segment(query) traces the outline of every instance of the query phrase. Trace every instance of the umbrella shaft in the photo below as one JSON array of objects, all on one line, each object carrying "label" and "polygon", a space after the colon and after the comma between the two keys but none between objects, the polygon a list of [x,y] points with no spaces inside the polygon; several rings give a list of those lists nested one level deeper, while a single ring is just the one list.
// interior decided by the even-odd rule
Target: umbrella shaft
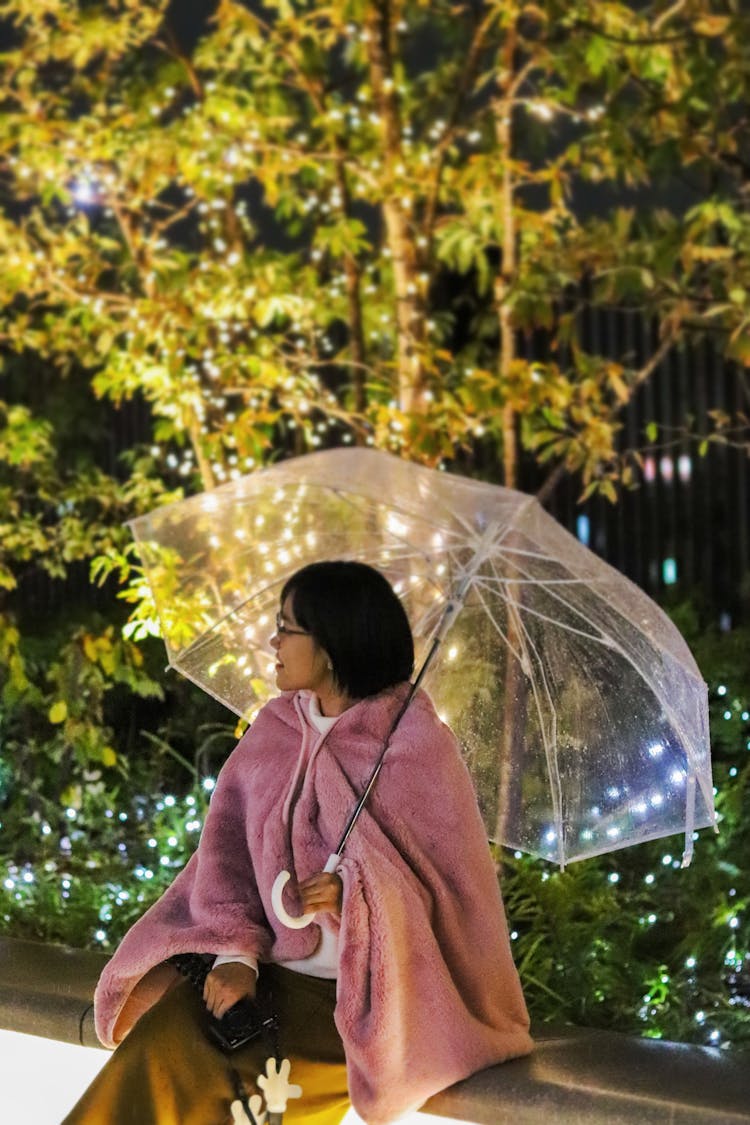
[{"label": "umbrella shaft", "polygon": [[435,638],[430,650],[421,667],[416,678],[411,687],[384,740],[383,746],[366,786],[348,822],[336,849],[336,854],[340,856],[374,786],[383,764],[385,754],[392,736],[395,730],[409,705],[433,659],[442,641],[444,630],[440,629]]}]

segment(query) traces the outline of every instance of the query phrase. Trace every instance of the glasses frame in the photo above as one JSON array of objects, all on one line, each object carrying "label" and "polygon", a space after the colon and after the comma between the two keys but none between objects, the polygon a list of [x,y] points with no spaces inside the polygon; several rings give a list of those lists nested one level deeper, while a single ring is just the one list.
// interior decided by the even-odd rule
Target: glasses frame
[{"label": "glasses frame", "polygon": [[281,613],[277,612],[275,619],[275,629],[276,635],[280,637],[287,636],[310,636],[309,631],[289,627],[285,624]]}]

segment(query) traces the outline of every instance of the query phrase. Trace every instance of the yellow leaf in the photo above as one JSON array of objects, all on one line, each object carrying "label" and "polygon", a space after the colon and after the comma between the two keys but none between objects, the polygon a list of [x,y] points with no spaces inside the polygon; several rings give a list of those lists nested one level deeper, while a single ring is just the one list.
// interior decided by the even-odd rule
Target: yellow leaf
[{"label": "yellow leaf", "polygon": [[15,589],[17,584],[15,578],[9,569],[2,565],[0,565],[0,587],[10,590]]},{"label": "yellow leaf", "polygon": [[68,715],[67,703],[61,700],[54,703],[50,709],[48,716],[49,721],[54,724],[59,724],[65,721]]},{"label": "yellow leaf", "polygon": [[698,33],[705,36],[714,37],[721,35],[725,32],[730,22],[728,17],[719,15],[707,15],[698,19],[694,24],[694,30]]},{"label": "yellow leaf", "polygon": [[107,767],[111,767],[115,765],[117,761],[117,755],[113,748],[107,746],[102,750],[101,759],[103,765]]},{"label": "yellow leaf", "polygon": [[628,402],[630,398],[630,391],[626,383],[619,376],[616,372],[609,370],[609,382],[619,402],[624,404]]},{"label": "yellow leaf", "polygon": [[83,640],[83,646],[84,652],[88,660],[95,663],[97,659],[97,648],[95,640],[90,634],[85,634]]},{"label": "yellow leaf", "polygon": [[263,699],[267,699],[272,694],[271,690],[265,681],[259,678],[252,678],[250,682],[252,689],[258,698]]},{"label": "yellow leaf", "polygon": [[617,499],[616,491],[614,485],[610,479],[604,479],[600,485],[600,492],[609,502],[614,504]]},{"label": "yellow leaf", "polygon": [[703,245],[693,245],[686,248],[686,251],[694,260],[711,262],[712,261],[724,260],[733,256],[735,252],[732,247],[713,246]]}]

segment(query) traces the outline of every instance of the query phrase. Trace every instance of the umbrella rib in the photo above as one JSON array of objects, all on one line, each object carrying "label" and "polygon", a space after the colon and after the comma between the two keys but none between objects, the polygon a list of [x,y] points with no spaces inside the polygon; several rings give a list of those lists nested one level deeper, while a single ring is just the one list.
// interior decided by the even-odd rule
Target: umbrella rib
[{"label": "umbrella rib", "polygon": [[[528,558],[556,565],[567,571],[570,571],[570,564],[563,560],[549,553],[544,553],[540,551],[533,551],[517,547],[504,545],[499,549],[505,554],[512,555],[516,555],[522,558]],[[594,582],[598,580],[587,578],[582,578],[575,581]],[[580,549],[587,550],[585,547]]]},{"label": "umbrella rib", "polygon": [[505,546],[501,549],[506,553],[541,560],[541,561],[555,563],[568,570],[568,565],[562,560],[557,558],[551,554],[538,551],[533,551],[519,547]]},{"label": "umbrella rib", "polygon": [[[414,557],[421,557],[430,562],[430,556],[424,552],[415,547],[413,543],[393,530],[392,528],[388,528],[388,533],[398,542],[409,548],[409,553]],[[362,508],[353,501],[350,494],[333,486],[331,490],[340,500],[356,511],[362,514]],[[406,519],[417,519],[424,523],[431,528],[436,525],[428,523],[422,517],[411,515],[404,513]]]},{"label": "umbrella rib", "polygon": [[[544,615],[539,611],[526,607],[528,611],[536,616],[571,632],[595,641],[619,653],[633,668],[640,677],[644,678],[643,672],[636,665],[623,647],[614,640],[609,638],[599,627],[599,636],[593,636],[576,629],[572,626]],[[550,589],[549,596],[591,626],[593,623],[576,607],[555,591]],[[677,716],[665,701],[661,701],[663,706],[670,715],[675,726],[678,730],[682,727]],[[649,643],[664,653],[664,649],[649,637]],[[616,610],[619,616],[629,624],[628,619]],[[517,568],[521,573],[525,573],[521,566],[517,564]],[[597,592],[597,596],[602,596]]]},{"label": "umbrella rib", "polygon": [[[519,661],[530,683],[536,709],[547,765],[560,862],[564,860],[564,843],[562,837],[562,788],[557,761],[556,748],[556,739],[557,716],[544,666],[537,649],[519,613],[515,599],[505,598],[509,614],[512,615],[521,643],[521,654],[519,654],[499,626],[488,608],[481,589],[476,589],[477,594],[493,624],[500,634],[511,652]],[[533,654],[535,664],[551,718],[552,731],[548,734],[545,722],[545,714],[539,694],[539,685],[536,678],[531,675],[532,662],[530,658],[529,648]]]},{"label": "umbrella rib", "polygon": [[475,588],[479,601],[482,603],[488,618],[510,651],[523,666],[523,654],[515,648],[501,626],[495,618],[484,597],[478,583]]},{"label": "umbrella rib", "polygon": [[[583,578],[570,578],[566,579],[544,578],[507,578],[498,576],[495,580],[498,584],[507,585],[577,585],[583,585],[590,587],[595,580],[590,580]],[[489,584],[494,580],[488,577],[486,579]]]},{"label": "umbrella rib", "polygon": [[[544,668],[536,646],[519,612],[516,599],[506,597],[506,601],[509,611],[512,615],[517,629],[533,652],[536,657],[541,673],[547,698],[553,715],[555,714],[552,698]],[[493,622],[508,646],[520,662],[525,671],[529,666],[528,653],[524,650],[520,658],[512,645],[494,620],[481,591],[477,590],[478,595],[488,615]],[[477,584],[482,584],[484,580],[480,579]],[[494,562],[492,566],[494,571]]]},{"label": "umbrella rib", "polygon": [[[584,631],[558,619],[549,616],[525,604],[524,611],[555,626],[586,639],[598,642],[607,647],[612,648],[613,644],[603,633],[598,636]],[[506,601],[512,600],[504,596],[502,591],[503,579],[498,579],[499,589],[495,589],[496,593]],[[494,588],[494,584],[488,584],[484,576],[476,581],[477,587],[490,585]]]},{"label": "umbrella rib", "polygon": [[[557,715],[543,662],[535,645],[517,609],[514,604],[513,614],[517,627],[533,653],[551,718],[551,731],[547,733],[542,705],[540,700],[537,679],[529,674],[532,692],[537,710],[539,725],[547,763],[553,814],[555,822],[559,864],[563,868],[565,860],[562,812],[562,788],[557,755]],[[526,653],[529,667],[531,663]]]},{"label": "umbrella rib", "polygon": [[[199,650],[222,625],[226,621],[241,611],[244,606],[262,596],[283,581],[283,577],[268,582],[263,586],[257,589],[228,610],[220,617],[206,628],[203,633],[186,648],[176,653],[176,659],[181,660]],[[401,552],[398,559],[419,558],[429,561],[429,556],[418,550]],[[404,546],[409,545],[404,540]]]},{"label": "umbrella rib", "polygon": [[[244,606],[262,596],[283,581],[283,577],[268,582],[263,586],[255,590],[245,598],[229,609],[220,617],[206,628],[203,633],[186,648],[179,651],[176,655],[176,659],[183,659],[187,656],[199,650],[222,625],[226,621],[241,611]],[[417,550],[399,552],[398,558],[402,560],[410,558],[420,558],[429,561],[429,556]],[[404,540],[404,546],[408,545]]]},{"label": "umbrella rib", "polygon": [[[570,573],[570,568],[567,563],[551,555],[525,550],[511,546],[499,545],[498,550],[501,555],[508,556],[515,555],[522,559],[531,559],[555,565],[567,573]],[[588,577],[581,577],[538,579],[527,576],[528,582],[546,582],[562,584],[566,583],[591,585],[601,584],[605,580]],[[525,573],[520,564],[516,564],[518,572]]]},{"label": "umbrella rib", "polygon": [[[529,606],[524,606],[525,612],[569,632],[600,644],[619,654],[630,665],[640,678],[644,678],[643,672],[637,665],[624,647],[615,640],[610,638],[600,630],[598,636],[583,631],[567,623],[551,617]],[[676,729],[680,730],[682,725],[677,714],[666,700],[660,700],[661,705],[669,716]],[[577,615],[588,621],[584,614],[564,599],[550,590],[550,596]],[[690,753],[687,747],[687,740],[684,738],[686,753]],[[477,581],[486,581],[482,578]]]},{"label": "umbrella rib", "polygon": [[202,645],[208,642],[212,634],[227,620],[241,611],[244,606],[262,596],[279,584],[280,579],[267,582],[265,586],[255,590],[245,598],[226,612],[217,620],[207,627],[201,635],[186,648],[176,654],[176,658],[181,660],[200,649]]},{"label": "umbrella rib", "polygon": [[[366,492],[360,494],[349,491],[332,483],[326,483],[323,487],[327,488],[339,499],[357,511],[362,512],[362,507],[355,501],[362,496],[367,504],[371,503],[387,511],[395,511],[402,515],[405,520],[411,521],[415,520],[430,528],[438,531],[444,535],[453,535],[459,542],[459,536],[447,530],[435,520],[426,520],[422,514],[400,506],[394,501],[387,505],[380,500]],[[448,515],[457,522],[467,533],[474,534],[474,530],[469,522],[459,514],[448,508]],[[407,539],[403,541],[410,545]]]},{"label": "umbrella rib", "polygon": [[[526,605],[524,611],[559,628],[600,644],[619,654],[633,669],[640,679],[644,680],[644,673],[637,665],[624,647],[601,632],[599,636],[587,633],[568,624],[548,616]],[[680,736],[680,740],[692,772],[696,775],[708,802],[705,790],[705,781],[688,739],[683,735],[683,724],[679,714],[667,700],[659,698],[659,703],[675,730]],[[552,591],[549,595],[571,610],[581,617],[585,616]],[[486,582],[484,578],[477,579],[477,584]],[[511,599],[505,599],[509,604]],[[504,596],[499,591],[499,596]]]},{"label": "umbrella rib", "polygon": [[[578,617],[583,619],[588,625],[592,624],[589,618],[586,617],[584,613],[554,590],[550,590],[549,593],[551,598],[557,601],[572,613]],[[527,579],[532,580],[530,575],[522,568],[520,564],[516,564],[517,571]]]}]

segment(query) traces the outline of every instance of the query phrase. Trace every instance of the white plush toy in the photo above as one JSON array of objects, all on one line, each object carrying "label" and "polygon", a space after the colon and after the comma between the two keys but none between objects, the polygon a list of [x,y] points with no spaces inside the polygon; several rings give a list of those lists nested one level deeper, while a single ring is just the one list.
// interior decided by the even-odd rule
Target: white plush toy
[{"label": "white plush toy", "polygon": [[[286,1109],[288,1098],[299,1098],[302,1094],[302,1087],[288,1082],[291,1066],[289,1059],[283,1059],[277,1072],[276,1059],[272,1057],[266,1061],[266,1073],[259,1076],[257,1083],[264,1092],[268,1115],[281,1115]],[[237,1098],[231,1105],[233,1125],[265,1125],[266,1113],[263,1109],[263,1099],[258,1095],[254,1095],[247,1101],[253,1118],[249,1117],[241,1101]]]},{"label": "white plush toy", "polygon": [[246,1111],[241,1101],[237,1098],[231,1105],[231,1109],[233,1125],[264,1125],[266,1115],[262,1108],[263,1103],[262,1098],[258,1095],[253,1095],[249,1100],[249,1104],[252,1115],[252,1121],[248,1116]]},{"label": "white plush toy", "polygon": [[277,1073],[275,1058],[271,1057],[266,1062],[266,1074],[261,1074],[257,1080],[257,1085],[264,1091],[268,1113],[284,1113],[289,1098],[299,1098],[302,1094],[302,1087],[288,1082],[291,1066],[289,1059],[283,1059]]}]

